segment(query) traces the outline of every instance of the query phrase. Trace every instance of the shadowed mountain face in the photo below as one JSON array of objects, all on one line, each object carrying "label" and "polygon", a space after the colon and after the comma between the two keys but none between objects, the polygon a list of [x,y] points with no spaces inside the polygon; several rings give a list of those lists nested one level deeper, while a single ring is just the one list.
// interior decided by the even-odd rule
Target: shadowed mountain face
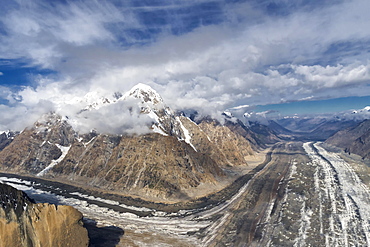
[{"label": "shadowed mountain face", "polygon": [[[69,121],[54,113],[46,114],[32,127],[25,130],[0,152],[0,158],[1,170],[47,177],[118,192],[130,195],[135,195],[152,200],[180,200],[189,199],[189,192],[193,195],[199,186],[205,186],[216,191],[220,183],[230,180],[229,174],[226,170],[233,167],[247,167],[247,158],[252,155],[262,144],[257,135],[241,123],[231,123],[226,120],[226,124],[222,125],[215,120],[204,120],[197,124],[188,118],[174,113],[171,109],[164,104],[162,98],[150,87],[140,84],[119,98],[116,102],[135,99],[138,103],[141,114],[149,116],[152,120],[149,126],[149,133],[140,135],[116,134],[101,134],[93,131],[87,134],[81,134],[74,130]],[[104,105],[91,105],[81,112],[104,109],[105,105],[114,103],[104,102]]]},{"label": "shadowed mountain face", "polygon": [[0,135],[0,151],[1,151],[7,146],[14,140],[15,136],[19,134],[18,132],[14,132],[8,131],[9,132],[4,132],[1,134]]},{"label": "shadowed mountain face", "polygon": [[277,142],[281,139],[277,136],[279,132],[277,131],[275,131],[271,128],[265,125],[255,122],[250,122],[250,127],[257,137],[256,139],[259,140],[259,143],[264,146],[266,144],[272,144]]},{"label": "shadowed mountain face", "polygon": [[346,152],[360,155],[363,158],[370,158],[370,120],[366,120],[353,127],[348,128],[338,132],[327,140],[326,143],[339,147],[345,150]]},{"label": "shadowed mountain face", "polygon": [[82,214],[70,206],[57,206],[44,203],[36,204],[24,193],[8,185],[0,184],[0,232],[1,246],[81,246],[88,246],[88,241],[87,231],[82,225]]}]

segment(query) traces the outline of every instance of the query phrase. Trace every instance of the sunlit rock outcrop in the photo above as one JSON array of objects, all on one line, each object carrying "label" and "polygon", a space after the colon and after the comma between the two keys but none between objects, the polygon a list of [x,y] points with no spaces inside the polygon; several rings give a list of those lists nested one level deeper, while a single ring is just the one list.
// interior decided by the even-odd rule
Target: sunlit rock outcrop
[{"label": "sunlit rock outcrop", "polygon": [[24,193],[10,186],[0,183],[0,246],[46,246],[50,247],[61,246],[88,246],[88,241],[87,231],[82,224],[82,214],[71,206],[58,206],[45,203],[36,204]]}]

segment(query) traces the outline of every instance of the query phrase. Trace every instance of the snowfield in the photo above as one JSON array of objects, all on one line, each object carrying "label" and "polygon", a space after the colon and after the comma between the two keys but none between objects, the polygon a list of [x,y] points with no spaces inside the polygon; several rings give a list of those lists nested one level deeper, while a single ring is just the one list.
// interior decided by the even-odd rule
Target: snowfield
[{"label": "snowfield", "polygon": [[58,144],[54,144],[61,150],[62,153],[60,157],[56,160],[52,160],[52,162],[46,167],[35,176],[43,176],[51,169],[63,160],[68,153],[71,147],[71,145],[66,147]]}]

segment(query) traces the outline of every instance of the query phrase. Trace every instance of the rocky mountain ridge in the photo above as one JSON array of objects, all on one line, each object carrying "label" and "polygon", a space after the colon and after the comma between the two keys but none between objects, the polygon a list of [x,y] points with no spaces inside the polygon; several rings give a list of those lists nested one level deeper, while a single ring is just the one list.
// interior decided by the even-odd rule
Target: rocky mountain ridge
[{"label": "rocky mountain ridge", "polygon": [[96,104],[92,107],[84,109],[84,111],[98,111],[111,104],[130,102],[131,111],[135,111],[134,107],[138,107],[141,115],[149,117],[148,130],[145,134],[106,134],[93,131],[85,134],[77,132],[67,117],[63,117],[55,113],[50,113],[45,115],[31,127],[24,130],[7,146],[0,153],[1,171],[30,174],[68,181],[75,183],[142,197],[151,200],[185,200],[189,198],[187,191],[196,191],[199,186],[205,186],[217,190],[221,182],[230,179],[228,169],[239,166],[247,166],[247,159],[259,148],[261,143],[256,134],[240,122],[234,123],[226,120],[226,124],[222,125],[216,121],[205,119],[196,123],[187,117],[175,114],[169,107],[165,105],[161,96],[148,86],[140,84],[127,93],[117,98],[115,102],[105,101],[101,104]]}]

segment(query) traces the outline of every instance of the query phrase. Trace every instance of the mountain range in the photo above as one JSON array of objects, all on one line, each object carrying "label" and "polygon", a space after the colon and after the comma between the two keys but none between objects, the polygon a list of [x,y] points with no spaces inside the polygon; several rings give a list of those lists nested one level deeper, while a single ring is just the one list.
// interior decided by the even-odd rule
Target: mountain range
[{"label": "mountain range", "polygon": [[370,120],[364,120],[357,125],[347,128],[337,132],[337,133],[326,140],[326,143],[342,148],[346,152],[350,154],[353,153],[359,155],[364,159],[366,158],[369,159],[370,157]]},{"label": "mountain range", "polygon": [[[0,169],[2,173],[0,187],[0,235],[6,244],[26,246],[41,242],[53,246],[70,241],[77,246],[87,246],[86,228],[92,246],[306,246],[339,246],[343,243],[365,246],[370,244],[366,223],[370,218],[367,186],[370,186],[369,169],[364,161],[351,154],[359,154],[364,160],[369,158],[370,138],[370,120],[326,117],[287,118],[260,122],[236,118],[229,112],[222,113],[217,119],[172,110],[155,90],[145,84],[138,84],[126,93],[115,93],[110,97],[98,97],[94,94],[89,94],[79,101],[82,107],[65,115],[57,111],[44,114],[31,126],[19,132],[6,131],[0,135]],[[36,203],[25,194],[5,184],[24,189],[37,200],[52,202],[56,205]],[[72,205],[84,214],[84,230],[81,226],[81,213],[63,204]],[[45,232],[52,232],[52,238],[45,236]]]},{"label": "mountain range", "polygon": [[[204,118],[195,120],[173,111],[165,104],[161,96],[147,85],[139,84],[123,95],[116,93],[114,101],[105,99],[90,104],[83,108],[75,118],[60,115],[54,112],[43,115],[33,126],[27,128],[17,135],[11,135],[0,142],[4,147],[0,153],[0,162],[2,171],[20,174],[28,174],[101,189],[152,200],[178,201],[216,191],[235,178],[235,169],[239,167],[248,167],[248,159],[267,143],[272,143],[279,140],[273,133],[260,131],[255,132],[241,122],[226,116],[223,124],[214,119]],[[86,133],[77,130],[83,123],[77,121],[94,115],[92,112],[103,112],[106,108],[119,106],[133,115],[139,112],[137,117],[145,120],[146,125],[141,125],[140,134],[132,133],[103,133],[93,129]],[[114,123],[115,126],[126,125],[122,123]],[[200,188],[207,188],[203,193]]]}]

